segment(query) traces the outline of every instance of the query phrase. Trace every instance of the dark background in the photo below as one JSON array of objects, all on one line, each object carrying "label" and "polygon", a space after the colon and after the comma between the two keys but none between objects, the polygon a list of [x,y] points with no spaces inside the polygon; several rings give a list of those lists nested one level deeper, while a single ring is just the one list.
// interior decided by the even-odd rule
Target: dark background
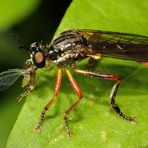
[{"label": "dark background", "polygon": [[[20,46],[17,39],[13,36],[17,36],[21,41],[29,46],[31,42],[38,41],[42,41],[48,43],[50,43],[51,40],[64,14],[71,1],[72,0],[45,0],[40,3],[40,4],[36,10],[25,19],[17,24],[11,27],[10,29],[0,33],[0,38],[1,42],[0,47],[1,54],[0,65],[0,72],[5,71],[8,69],[15,68],[23,68],[25,62],[29,57],[29,56],[28,52],[23,49],[19,49],[18,47]],[[25,101],[25,99],[19,103],[17,102],[16,97],[24,90],[20,87],[21,85],[21,79],[19,79],[16,83],[7,90],[5,91],[0,92],[0,126],[0,147],[4,147],[5,145],[10,132],[15,122],[23,104]]]},{"label": "dark background", "polygon": [[[18,25],[13,27],[13,29],[12,30],[16,32],[20,35],[26,40],[24,41],[30,42],[38,40],[40,41],[41,40],[48,42],[49,42],[57,28],[65,12],[71,1],[72,0],[59,0],[61,1],[53,0],[44,0],[40,5],[37,10],[26,19]],[[31,34],[27,31],[27,30],[31,30]]]}]

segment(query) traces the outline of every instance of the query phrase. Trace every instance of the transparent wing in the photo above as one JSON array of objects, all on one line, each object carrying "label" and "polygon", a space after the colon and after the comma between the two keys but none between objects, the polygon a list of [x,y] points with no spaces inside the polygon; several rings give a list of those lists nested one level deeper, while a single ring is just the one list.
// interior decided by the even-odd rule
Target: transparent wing
[{"label": "transparent wing", "polygon": [[81,32],[79,33],[85,36],[89,41],[94,42],[104,43],[111,44],[119,43],[128,44],[146,44],[147,46],[148,42],[148,36],[145,36],[137,34],[133,34],[117,32],[106,31],[96,30],[95,30],[82,29],[77,31]]},{"label": "transparent wing", "polygon": [[124,33],[114,32],[105,31],[97,30],[79,30],[79,32],[82,36],[86,38],[89,45],[90,45],[91,49],[91,53],[90,52],[90,50],[85,49],[87,50],[85,51],[86,55],[88,51],[89,51],[89,54],[97,54],[98,53],[108,56],[125,59],[133,60],[141,62],[148,62],[148,37],[146,36],[141,35]]},{"label": "transparent wing", "polygon": [[8,88],[10,86],[22,75],[23,75],[23,70],[21,69],[10,69],[7,71],[1,72],[0,75],[0,91],[4,90]]}]

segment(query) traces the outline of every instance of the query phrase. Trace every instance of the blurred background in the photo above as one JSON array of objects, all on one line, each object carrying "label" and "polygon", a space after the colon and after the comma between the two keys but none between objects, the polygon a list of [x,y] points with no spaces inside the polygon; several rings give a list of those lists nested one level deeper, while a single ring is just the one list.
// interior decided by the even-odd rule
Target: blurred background
[{"label": "blurred background", "polygon": [[[0,60],[0,72],[5,71],[12,68],[23,68],[25,62],[29,57],[28,52],[22,49],[19,49],[19,44],[15,36],[21,40],[21,41],[29,46],[31,42],[37,41],[50,42],[63,16],[66,10],[70,4],[72,0],[62,0],[58,1],[54,0],[21,0],[23,1],[15,0],[11,1],[11,0],[0,1]],[[0,148],[5,147],[6,142],[10,132],[25,101],[25,99],[19,103],[18,103],[16,99],[19,94],[24,90],[20,88],[21,84],[21,78],[15,84],[5,91],[0,92]]]}]

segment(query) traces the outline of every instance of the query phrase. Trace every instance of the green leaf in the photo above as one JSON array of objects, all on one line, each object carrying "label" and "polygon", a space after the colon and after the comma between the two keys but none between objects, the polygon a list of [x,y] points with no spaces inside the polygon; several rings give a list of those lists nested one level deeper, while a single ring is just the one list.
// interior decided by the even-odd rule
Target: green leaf
[{"label": "green leaf", "polygon": [[4,0],[6,1],[1,1],[0,4],[0,31],[3,31],[11,27],[16,24],[22,20],[34,11],[34,9],[38,6],[39,2],[39,0],[27,0],[23,1],[17,0],[10,1],[12,0]]},{"label": "green leaf", "polygon": [[[63,113],[75,102],[77,98],[72,89],[65,75],[63,73],[63,78],[62,85],[59,96],[53,106],[49,110],[44,121],[41,134],[32,130],[37,122],[40,114],[43,108],[52,97],[54,92],[53,91],[57,69],[53,64],[50,70],[39,70],[36,88],[27,98],[25,103],[7,142],[7,147],[16,148],[22,147],[26,148],[35,147],[50,147],[54,148],[59,147],[68,147],[73,148],[78,147],[120,147],[124,148],[131,147],[148,147],[148,123],[147,125],[148,118],[147,114],[148,112],[147,108],[148,100],[147,86],[148,82],[147,76],[148,70],[142,65],[135,62],[109,58],[102,58],[102,60],[98,62],[97,66],[92,68],[87,66],[87,60],[85,60],[78,65],[83,69],[87,69],[95,71],[119,74],[122,78],[122,82],[116,98],[118,106],[119,105],[122,111],[128,115],[136,116],[137,120],[137,124],[133,125],[126,121],[119,118],[114,112],[109,105],[108,102],[109,95],[114,82],[107,81],[99,79],[87,77],[73,73],[75,78],[83,91],[84,97],[83,101],[77,107],[69,116],[69,125],[74,135],[71,139],[67,137],[64,128]],[[88,0],[83,1],[75,0],[72,3],[66,13],[59,27],[57,32],[60,32],[70,28],[94,29],[114,31],[133,33],[148,35],[148,26],[147,28],[148,21],[147,17],[148,17],[147,11],[148,9],[147,0],[114,0],[110,1],[106,0],[96,0],[92,1]]]}]

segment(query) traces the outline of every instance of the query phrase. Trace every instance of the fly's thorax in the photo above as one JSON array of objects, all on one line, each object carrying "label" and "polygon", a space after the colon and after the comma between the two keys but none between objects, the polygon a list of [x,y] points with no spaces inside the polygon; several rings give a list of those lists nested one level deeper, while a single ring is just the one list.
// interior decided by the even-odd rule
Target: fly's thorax
[{"label": "fly's thorax", "polygon": [[79,34],[79,32],[75,30],[67,30],[69,31],[62,32],[53,42],[50,46],[48,50],[48,55],[49,59],[53,61],[56,64],[71,64],[80,59],[83,58],[83,54],[82,56],[81,51],[86,45],[87,47],[87,42],[85,38]]}]

